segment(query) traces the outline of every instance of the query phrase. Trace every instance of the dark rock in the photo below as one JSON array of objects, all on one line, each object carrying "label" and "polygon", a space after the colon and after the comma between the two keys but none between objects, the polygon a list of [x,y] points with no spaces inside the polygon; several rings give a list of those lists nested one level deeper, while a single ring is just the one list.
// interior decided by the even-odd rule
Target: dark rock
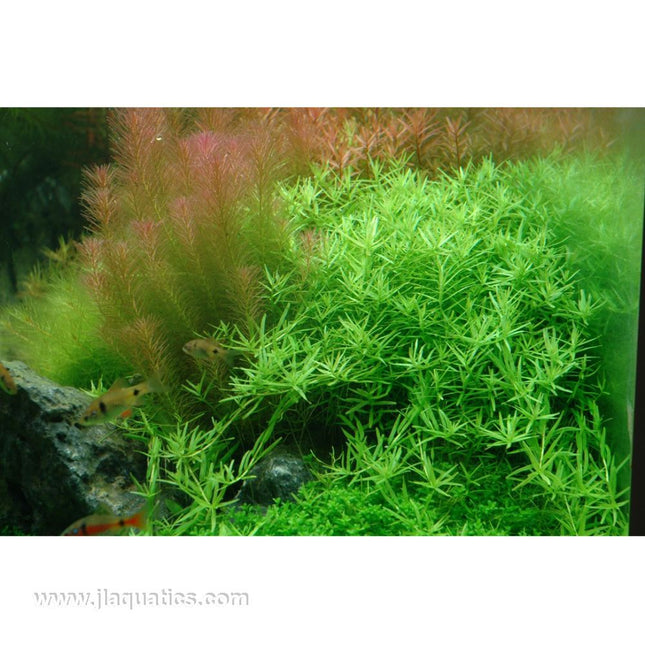
[{"label": "dark rock", "polygon": [[92,399],[75,388],[61,386],[36,374],[22,362],[5,362],[18,387],[18,394],[11,396],[0,391],[0,524],[17,528],[28,534],[43,535],[58,535],[75,520],[97,511],[125,515],[137,511],[142,505],[142,497],[135,494],[133,479],[143,480],[146,473],[146,460],[141,451],[141,445],[124,437],[121,430],[109,424],[80,429],[73,424]]},{"label": "dark rock", "polygon": [[251,478],[244,481],[237,496],[237,503],[242,504],[254,504],[265,506],[272,504],[278,498],[284,501],[290,500],[304,483],[312,479],[312,475],[300,457],[283,449],[277,449],[258,462],[256,466],[250,471]]}]

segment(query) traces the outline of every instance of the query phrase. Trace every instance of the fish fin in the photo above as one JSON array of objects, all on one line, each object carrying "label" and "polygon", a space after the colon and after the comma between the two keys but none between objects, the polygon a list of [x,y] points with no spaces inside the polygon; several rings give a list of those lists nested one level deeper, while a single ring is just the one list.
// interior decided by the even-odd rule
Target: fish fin
[{"label": "fish fin", "polygon": [[167,391],[167,387],[162,383],[160,379],[157,375],[152,375],[147,381],[147,386],[149,391],[153,393],[163,393]]},{"label": "fish fin", "polygon": [[224,352],[220,355],[223,361],[224,361],[228,368],[234,368],[237,358],[243,353],[238,350],[224,350]]},{"label": "fish fin", "polygon": [[131,526],[140,530],[144,528],[147,520],[147,510],[145,507],[133,515],[127,516],[119,516],[107,513],[108,514],[97,513],[84,517],[76,521],[65,529],[61,535],[72,536],[78,535],[85,536],[110,535],[120,535]]},{"label": "fish fin", "polygon": [[228,367],[230,368],[234,368],[239,358],[246,355],[245,351],[233,349],[225,350],[225,351],[222,357]]},{"label": "fish fin", "polygon": [[110,387],[108,391],[109,392],[120,389],[126,388],[129,386],[128,382],[125,378],[121,377],[116,379]]},{"label": "fish fin", "polygon": [[129,408],[127,409],[119,415],[120,418],[125,419],[129,418],[132,414],[132,408]]},{"label": "fish fin", "polygon": [[127,520],[127,525],[132,526],[140,530],[144,529],[148,518],[148,512],[145,507],[138,512]]}]

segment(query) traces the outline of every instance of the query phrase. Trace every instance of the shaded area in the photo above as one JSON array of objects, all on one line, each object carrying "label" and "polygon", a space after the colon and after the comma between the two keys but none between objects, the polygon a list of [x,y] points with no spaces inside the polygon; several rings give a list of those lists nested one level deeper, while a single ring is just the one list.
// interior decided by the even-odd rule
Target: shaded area
[{"label": "shaded area", "polygon": [[106,109],[66,108],[39,108],[29,109],[8,108],[0,110],[0,226],[3,232],[0,247],[0,264],[6,272],[7,287],[13,295],[17,292],[21,278],[37,259],[38,250],[43,247],[55,248],[59,237],[78,236],[82,227],[79,199],[83,166],[88,164],[107,161],[108,155]]}]

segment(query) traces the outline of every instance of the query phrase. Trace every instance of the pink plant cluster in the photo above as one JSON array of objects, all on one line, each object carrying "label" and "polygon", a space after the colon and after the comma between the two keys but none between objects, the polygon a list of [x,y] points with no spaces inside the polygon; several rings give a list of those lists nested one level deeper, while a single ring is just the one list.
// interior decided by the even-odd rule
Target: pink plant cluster
[{"label": "pink plant cluster", "polygon": [[275,193],[276,181],[287,176],[283,139],[269,121],[244,119],[232,111],[121,110],[112,115],[113,163],[88,170],[83,200],[90,233],[79,246],[86,282],[103,315],[103,337],[114,350],[143,373],[156,373],[168,381],[179,375],[185,362],[180,349],[188,339],[223,321],[247,326],[262,314],[262,294],[259,278],[265,266],[275,266],[283,260],[288,238]]}]

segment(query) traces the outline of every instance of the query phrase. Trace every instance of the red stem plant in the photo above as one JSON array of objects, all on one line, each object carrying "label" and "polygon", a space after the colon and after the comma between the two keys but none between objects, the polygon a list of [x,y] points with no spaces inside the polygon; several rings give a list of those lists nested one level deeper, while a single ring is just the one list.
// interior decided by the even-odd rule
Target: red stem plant
[{"label": "red stem plant", "polygon": [[418,108],[408,109],[398,108],[376,109],[367,108],[323,110],[311,115],[305,110],[300,115],[301,121],[310,118],[309,140],[306,146],[315,162],[324,162],[341,172],[349,169],[353,174],[369,176],[369,158],[387,162],[393,158],[404,158],[409,166],[423,170],[433,177],[440,171],[452,172],[469,161],[477,161],[490,154],[496,162],[524,159],[532,155],[548,153],[558,144],[566,153],[587,147],[603,151],[611,148],[615,141],[616,131],[615,109],[556,108],[446,108],[434,109]]},{"label": "red stem plant", "polygon": [[287,240],[286,223],[281,218],[275,194],[275,182],[289,174],[283,142],[276,124],[258,110],[249,115],[231,110],[170,110],[145,109],[116,111],[112,119],[114,163],[88,170],[83,200],[91,234],[79,245],[86,272],[87,283],[104,317],[102,333],[109,346],[143,374],[157,373],[170,386],[184,379],[191,364],[181,352],[182,345],[196,334],[206,332],[222,321],[247,327],[262,314],[262,291],[260,279],[265,266],[274,267],[284,259]]}]

